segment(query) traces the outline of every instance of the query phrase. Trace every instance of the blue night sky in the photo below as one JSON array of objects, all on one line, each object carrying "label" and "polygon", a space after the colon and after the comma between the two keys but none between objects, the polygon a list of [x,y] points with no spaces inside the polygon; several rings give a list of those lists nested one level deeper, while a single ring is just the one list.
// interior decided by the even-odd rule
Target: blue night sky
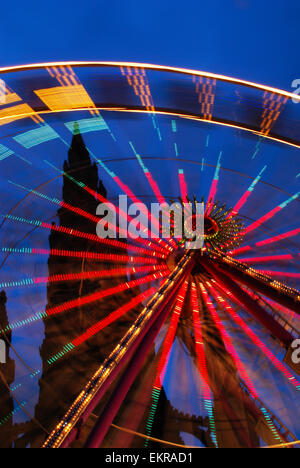
[{"label": "blue night sky", "polygon": [[141,1],[134,0],[86,1],[69,0],[45,2],[38,0],[30,0],[25,3],[17,0],[13,4],[7,2],[1,6],[1,36],[0,65],[9,65],[60,60],[117,60],[146,62],[194,68],[229,75],[279,87],[290,90],[292,80],[300,77],[298,57],[300,3],[293,0],[281,1],[271,0],[212,0],[208,2],[192,0],[187,2],[163,0]]}]

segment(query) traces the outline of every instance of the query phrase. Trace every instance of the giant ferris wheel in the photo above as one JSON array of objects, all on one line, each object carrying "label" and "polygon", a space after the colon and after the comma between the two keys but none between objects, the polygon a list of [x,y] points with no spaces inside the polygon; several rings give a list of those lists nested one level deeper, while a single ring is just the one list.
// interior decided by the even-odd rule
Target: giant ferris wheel
[{"label": "giant ferris wheel", "polygon": [[[118,447],[122,448],[163,447],[225,448],[300,447],[299,363],[300,327],[299,258],[300,98],[286,91],[207,72],[136,63],[76,62],[40,64],[0,69],[0,337],[5,356],[0,365],[0,447]],[[170,204],[177,202],[188,211],[187,222],[192,230],[199,202],[203,203],[203,243],[199,249],[186,248],[187,244],[172,234],[166,238],[149,236],[151,221],[160,232],[162,219],[151,214],[151,203]],[[119,222],[114,239],[97,237],[99,203],[114,207]],[[139,237],[127,239],[121,232],[134,216],[119,206],[120,195],[144,207]]]}]

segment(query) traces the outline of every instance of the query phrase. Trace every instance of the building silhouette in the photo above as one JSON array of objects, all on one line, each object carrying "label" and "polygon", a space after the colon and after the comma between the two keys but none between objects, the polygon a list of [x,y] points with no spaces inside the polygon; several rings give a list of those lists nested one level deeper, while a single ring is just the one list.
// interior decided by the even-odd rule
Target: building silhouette
[{"label": "building silhouette", "polygon": [[[3,345],[5,357],[4,362],[0,363],[0,419],[0,448],[11,448],[13,444],[13,421],[14,401],[8,387],[14,382],[15,374],[15,361],[10,356],[10,349],[9,344],[11,341],[11,331],[7,331],[5,338],[2,343]],[[0,294],[0,326],[2,329],[7,327],[9,323],[6,307],[7,299],[5,291],[1,291]]]},{"label": "building silhouette", "polygon": [[[43,368],[40,380],[40,396],[35,412],[35,417],[48,431],[52,430],[84,387],[89,379],[120,340],[137,314],[136,309],[128,313],[118,321],[118,326],[110,325],[53,364],[49,364],[49,358],[58,354],[72,340],[133,297],[137,292],[137,288],[130,291],[126,291],[110,296],[99,302],[93,302],[44,319],[45,337],[40,352],[43,363]],[[64,172],[104,197],[108,196],[106,190],[98,175],[98,167],[91,159],[77,125],[75,124],[73,136],[67,159],[63,166]],[[114,277],[103,279],[86,279],[48,284],[46,310],[55,306],[80,297],[84,297],[102,289],[110,288],[128,280],[125,278]],[[88,259],[50,255],[48,261],[49,276],[117,268],[119,264],[110,264]],[[121,253],[101,243],[95,243],[85,238],[73,237],[52,229],[49,239],[50,249],[103,253]],[[99,201],[64,175],[62,187],[63,202],[85,211],[95,216]],[[96,234],[96,224],[75,212],[65,208],[60,208],[57,213],[58,225],[81,231],[88,234]],[[38,436],[31,437],[32,446],[39,447],[47,436],[40,431]],[[126,250],[122,250],[122,255],[126,255]]]}]

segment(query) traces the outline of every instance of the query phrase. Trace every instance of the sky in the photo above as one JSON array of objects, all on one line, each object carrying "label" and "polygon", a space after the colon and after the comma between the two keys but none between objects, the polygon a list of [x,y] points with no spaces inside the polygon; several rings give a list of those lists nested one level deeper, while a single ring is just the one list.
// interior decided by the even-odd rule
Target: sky
[{"label": "sky", "polygon": [[177,0],[138,0],[87,0],[83,3],[76,0],[53,0],[49,3],[39,0],[15,0],[1,5],[1,35],[0,66],[40,62],[65,60],[134,61],[186,67],[228,75],[290,90],[292,81],[300,77],[300,67],[298,59],[299,27],[300,3],[293,0],[209,0],[191,0],[184,2]]}]

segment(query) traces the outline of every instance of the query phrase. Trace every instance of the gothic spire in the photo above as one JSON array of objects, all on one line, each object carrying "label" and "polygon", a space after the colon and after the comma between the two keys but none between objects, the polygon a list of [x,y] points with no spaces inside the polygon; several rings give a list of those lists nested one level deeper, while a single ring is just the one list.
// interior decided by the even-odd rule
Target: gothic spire
[{"label": "gothic spire", "polygon": [[81,134],[78,122],[74,123],[73,135],[71,144],[70,148],[68,152],[68,169],[75,169],[81,166],[83,167],[91,164],[91,160],[83,139]]}]

